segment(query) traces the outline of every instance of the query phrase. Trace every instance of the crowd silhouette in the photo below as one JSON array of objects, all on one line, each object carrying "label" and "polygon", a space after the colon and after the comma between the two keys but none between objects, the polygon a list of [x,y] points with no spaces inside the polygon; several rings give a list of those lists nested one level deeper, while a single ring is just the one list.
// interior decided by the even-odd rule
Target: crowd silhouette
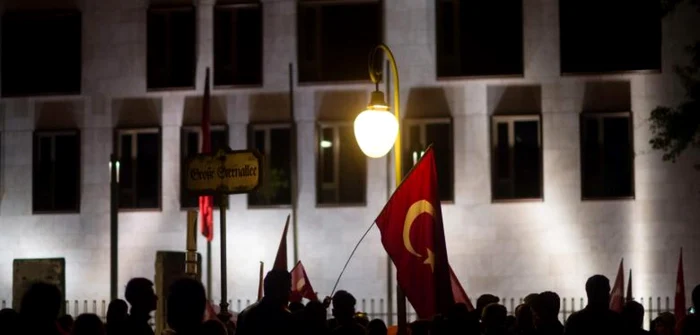
[{"label": "crowd silhouette", "polygon": [[[435,316],[432,320],[421,320],[410,323],[409,330],[411,335],[586,335],[590,334],[657,335],[700,335],[700,317],[691,313],[677,321],[672,313],[663,313],[653,320],[650,331],[643,330],[644,307],[635,301],[627,301],[622,312],[617,313],[609,309],[610,283],[604,275],[594,275],[587,280],[585,287],[589,302],[585,308],[572,314],[563,325],[559,320],[560,298],[556,293],[548,291],[528,295],[510,317],[497,296],[486,294],[479,297],[474,311],[469,311],[465,304],[456,304],[444,315]],[[264,297],[238,314],[237,326],[224,324],[207,312],[206,290],[198,280],[183,278],[176,281],[169,287],[166,307],[168,328],[163,334],[190,335],[263,335],[286,334],[311,335],[384,335],[396,333],[396,327],[389,327],[380,319],[368,320],[366,314],[356,311],[356,300],[351,293],[341,290],[321,301],[309,301],[306,305],[296,302],[290,304],[291,276],[287,271],[273,270],[264,278]],[[158,298],[154,292],[152,282],[144,278],[134,278],[126,285],[125,300],[116,299],[109,304],[105,324],[96,314],[81,314],[74,319],[69,315],[59,315],[63,299],[57,286],[44,283],[33,283],[23,297],[18,311],[7,309],[0,310],[0,334],[73,335],[126,335],[155,334],[149,322],[150,315],[156,308]],[[700,307],[700,284],[692,292],[693,307]],[[327,308],[331,308],[332,319],[327,319]]]}]

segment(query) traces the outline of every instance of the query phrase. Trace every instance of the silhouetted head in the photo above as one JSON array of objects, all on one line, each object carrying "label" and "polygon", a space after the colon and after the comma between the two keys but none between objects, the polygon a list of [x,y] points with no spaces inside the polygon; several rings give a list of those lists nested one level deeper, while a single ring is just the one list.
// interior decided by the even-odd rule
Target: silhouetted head
[{"label": "silhouetted head", "polygon": [[695,287],[692,292],[692,302],[694,307],[696,308],[700,308],[700,284],[696,286]]},{"label": "silhouetted head", "polygon": [[483,325],[488,329],[491,328],[503,328],[506,326],[507,316],[507,311],[505,306],[494,303],[488,305],[484,308],[481,320]]},{"label": "silhouetted head", "polygon": [[204,335],[227,335],[226,327],[224,325],[221,321],[215,319],[211,319],[206,321],[202,324],[201,330],[199,334]]},{"label": "silhouetted head", "polygon": [[19,320],[19,315],[16,311],[12,309],[7,308],[0,310],[0,329],[14,329],[17,327]]},{"label": "silhouetted head", "polygon": [[325,324],[326,320],[326,309],[321,301],[309,301],[304,308],[304,317],[306,321],[316,324]]},{"label": "silhouetted head", "polygon": [[602,275],[594,275],[587,280],[586,285],[586,290],[589,303],[588,302],[589,306],[602,309],[603,308],[607,309],[609,304],[610,296],[610,286],[608,278]]},{"label": "silhouetted head", "polygon": [[66,332],[71,332],[71,331],[73,327],[74,321],[72,316],[68,314],[61,316],[57,319],[57,323],[62,330]]},{"label": "silhouetted head", "polygon": [[676,324],[676,320],[673,314],[668,312],[664,312],[659,315],[656,319],[654,319],[653,325],[655,330],[657,334],[666,335],[670,335],[674,334],[674,328]]},{"label": "silhouetted head", "polygon": [[105,335],[105,329],[103,324],[101,320],[97,315],[93,314],[82,314],[77,317],[74,324],[73,329],[71,333],[73,335]]},{"label": "silhouetted head", "polygon": [[287,306],[291,290],[291,276],[288,271],[280,270],[273,270],[268,272],[264,280],[264,296],[266,300]]},{"label": "silhouetted head", "polygon": [[353,295],[346,291],[342,290],[336,292],[332,300],[333,307],[332,312],[333,316],[340,322],[346,322],[350,320],[354,317],[355,310],[356,300]]},{"label": "silhouetted head", "polygon": [[539,294],[532,304],[533,315],[535,320],[535,323],[538,324],[542,322],[547,322],[557,320],[560,308],[560,298],[556,292],[546,291]]},{"label": "silhouetted head", "polygon": [[530,305],[526,303],[519,305],[515,309],[516,325],[517,329],[522,330],[530,330],[534,328],[533,313]]},{"label": "silhouetted head", "polygon": [[448,311],[447,315],[447,319],[451,322],[455,322],[462,323],[466,322],[468,318],[469,312],[466,304],[462,303],[457,303],[452,305]]},{"label": "silhouetted head", "polygon": [[488,305],[493,304],[497,304],[500,300],[498,297],[490,294],[485,294],[480,296],[477,300],[476,312],[477,312],[479,318],[482,318],[481,317],[483,313],[483,309]]},{"label": "silhouetted head", "polygon": [[167,321],[171,328],[179,333],[190,333],[196,331],[201,325],[203,320],[206,304],[206,297],[204,288],[200,282],[194,279],[188,278],[182,278],[174,282],[170,287],[167,302]]},{"label": "silhouetted head", "polygon": [[153,283],[151,280],[144,278],[132,278],[127,284],[125,291],[125,297],[131,306],[132,312],[136,311],[139,313],[149,313],[156,309],[157,299],[153,289]]},{"label": "silhouetted head", "polygon": [[109,304],[106,318],[107,324],[118,324],[124,322],[127,318],[128,312],[128,308],[127,303],[123,300],[119,299],[115,299]]},{"label": "silhouetted head", "polygon": [[60,310],[62,301],[62,297],[58,288],[54,285],[46,283],[39,282],[31,285],[23,297],[20,306],[20,314],[29,319],[43,323],[48,322],[54,322]]},{"label": "silhouetted head", "polygon": [[622,312],[622,317],[626,327],[628,327],[631,329],[641,329],[643,325],[644,313],[644,307],[637,302],[633,301],[627,301]]},{"label": "silhouetted head", "polygon": [[383,320],[379,319],[375,319],[368,323],[367,330],[368,335],[387,335],[388,330],[386,325]]},{"label": "silhouetted head", "polygon": [[303,311],[304,307],[304,305],[300,302],[293,302],[289,304],[289,308],[290,312],[295,313],[297,313]]},{"label": "silhouetted head", "polygon": [[533,303],[536,298],[537,300],[537,298],[539,294],[537,293],[530,293],[532,294],[528,294],[523,300],[523,303],[532,306]]}]

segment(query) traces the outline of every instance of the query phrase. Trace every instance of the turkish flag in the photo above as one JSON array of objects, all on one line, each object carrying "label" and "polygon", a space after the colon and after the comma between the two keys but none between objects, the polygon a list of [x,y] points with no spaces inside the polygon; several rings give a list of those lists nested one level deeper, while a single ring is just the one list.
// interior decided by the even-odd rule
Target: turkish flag
[{"label": "turkish flag", "polygon": [[295,266],[290,273],[292,280],[292,287],[290,301],[295,302],[300,302],[302,298],[305,298],[312,301],[318,301],[317,295],[313,289],[307,275],[304,267],[300,260]]},{"label": "turkish flag", "polygon": [[623,264],[623,260],[621,260],[616,278],[611,293],[609,306],[610,310],[621,313],[624,307],[624,281]]},{"label": "turkish flag", "polygon": [[[202,144],[201,153],[205,154],[210,153],[211,149],[210,115],[210,100],[209,69],[207,67],[205,77],[205,90],[202,105]],[[199,204],[201,228],[202,235],[210,242],[213,238],[213,196],[207,195],[199,197]]]},{"label": "turkish flag", "polygon": [[464,303],[467,307],[468,311],[474,311],[473,305],[465,291],[461,285],[459,280],[450,266],[450,276],[452,292],[454,299],[455,303]]},{"label": "turkish flag", "polygon": [[681,321],[686,315],[686,303],[685,294],[684,275],[683,266],[682,249],[681,249],[678,266],[677,272],[676,289],[674,301],[674,313],[677,321]]},{"label": "turkish flag", "polygon": [[421,319],[431,318],[438,313],[445,313],[454,304],[445,241],[443,224],[438,189],[434,152],[430,146],[418,163],[413,168],[397,188],[375,221],[381,233],[382,244],[397,268],[397,282]]}]

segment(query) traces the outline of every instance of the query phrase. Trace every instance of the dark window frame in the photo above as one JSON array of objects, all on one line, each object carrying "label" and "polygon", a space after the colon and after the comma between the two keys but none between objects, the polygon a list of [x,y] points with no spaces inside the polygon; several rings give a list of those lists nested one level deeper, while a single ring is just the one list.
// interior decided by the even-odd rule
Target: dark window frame
[{"label": "dark window frame", "polygon": [[[557,13],[558,17],[559,41],[559,62],[560,76],[565,77],[585,77],[607,75],[641,74],[659,74],[663,73],[663,25],[661,15],[661,8],[659,8],[659,34],[660,34],[658,43],[659,67],[658,69],[647,69],[603,71],[582,71],[576,72],[568,71],[564,71],[564,62],[562,48],[564,38],[562,32],[562,11],[561,0],[557,1],[558,11]],[[579,29],[586,29],[582,27]]]},{"label": "dark window frame", "polygon": [[[83,84],[83,62],[84,38],[83,29],[85,29],[83,22],[83,13],[80,9],[76,8],[74,9],[57,9],[51,10],[47,9],[29,10],[24,10],[20,9],[16,10],[6,10],[1,16],[2,26],[6,22],[5,18],[9,15],[16,15],[20,16],[25,15],[39,14],[57,16],[78,16],[80,23],[80,49],[78,61],[80,65],[78,68],[78,85],[77,90],[68,90],[64,92],[32,92],[6,93],[5,86],[4,84],[0,96],[3,98],[12,98],[54,96],[74,96],[82,94]],[[6,29],[0,29],[4,35]],[[5,49],[0,45],[0,49]]]},{"label": "dark window frame", "polygon": [[[334,79],[322,80],[302,80],[301,72],[301,68],[308,65],[301,63],[311,63],[315,65],[315,72],[322,72],[321,62],[323,61],[321,39],[318,35],[322,29],[321,20],[317,18],[315,28],[317,34],[314,38],[314,47],[316,50],[314,59],[310,61],[303,60],[303,56],[300,48],[308,46],[300,44],[300,30],[299,26],[301,23],[300,14],[303,7],[316,7],[317,13],[317,17],[321,7],[325,5],[346,5],[355,4],[378,3],[380,12],[379,27],[379,43],[386,43],[385,31],[386,23],[386,8],[384,0],[296,0],[296,18],[295,30],[297,38],[295,51],[297,58],[296,80],[298,85],[303,87],[337,85],[348,85],[366,83],[367,79],[358,79],[340,80]],[[379,53],[376,60],[376,64],[383,64],[383,55]],[[368,63],[371,50],[368,50],[366,64]],[[336,59],[332,59],[331,62],[340,62]]]},{"label": "dark window frame", "polygon": [[[120,127],[114,129],[114,151],[118,160],[121,160],[121,135],[127,134],[136,135],[143,133],[153,133],[157,134],[159,139],[158,176],[158,184],[157,188],[158,192],[157,200],[158,206],[151,208],[122,208],[119,202],[118,209],[119,212],[161,212],[163,209],[163,159],[163,134],[162,127],[158,126],[153,127]],[[121,196],[121,181],[119,181],[119,196]],[[118,179],[120,171],[117,171],[118,175]],[[135,198],[139,197],[135,194]]]},{"label": "dark window frame", "polygon": [[252,0],[246,1],[248,2],[216,4],[213,7],[213,17],[212,21],[213,33],[212,51],[216,54],[216,13],[223,10],[230,11],[234,11],[240,8],[251,8],[255,7],[260,9],[261,14],[260,27],[261,34],[260,49],[260,58],[261,56],[259,72],[260,74],[260,79],[259,83],[245,84],[216,84],[216,55],[213,59],[214,68],[212,81],[214,89],[225,89],[248,88],[258,88],[264,86],[265,61],[264,56],[265,49],[264,42],[265,27],[264,20],[264,4],[258,1]]},{"label": "dark window frame", "polygon": [[[446,82],[464,80],[497,79],[508,78],[524,78],[526,69],[525,64],[525,46],[526,42],[525,35],[525,5],[524,0],[520,2],[521,6],[521,54],[520,61],[522,73],[518,74],[486,75],[466,75],[444,76],[439,75],[440,62],[439,53],[439,49],[441,45],[442,38],[440,35],[442,28],[439,24],[442,20],[442,15],[439,11],[439,2],[456,2],[458,9],[461,0],[435,0],[435,50],[435,77],[438,82]],[[458,39],[460,30],[459,24],[459,11],[455,11],[454,16],[455,29],[458,33],[453,38],[454,47],[459,48],[461,44]],[[457,57],[459,62],[461,62],[458,53]]]},{"label": "dark window frame", "polygon": [[[199,30],[198,27],[199,20],[198,15],[198,8],[194,5],[152,5],[147,8],[146,19],[146,44],[145,48],[146,60],[146,92],[180,91],[192,90],[196,89],[196,84],[199,40],[198,35]],[[191,80],[193,84],[184,86],[172,86],[172,83],[162,87],[151,87],[149,81],[149,48],[150,50],[148,36],[150,15],[153,11],[154,13],[165,12],[177,12],[179,11],[192,11],[194,17],[193,32],[194,36],[192,49],[193,57],[193,62],[192,67],[193,71]],[[172,58],[171,53],[166,52],[168,59]]]},{"label": "dark window frame", "polygon": [[[491,194],[491,203],[498,203],[536,202],[544,202],[545,198],[544,189],[544,170],[543,157],[544,153],[543,142],[543,126],[541,114],[518,114],[516,115],[492,115],[490,125],[490,150]],[[537,121],[538,125],[539,162],[540,167],[539,171],[540,183],[540,197],[530,198],[497,198],[494,193],[498,177],[496,169],[498,165],[496,164],[497,156],[496,151],[498,147],[498,123],[507,123],[509,130],[508,134],[509,146],[511,152],[510,155],[513,156],[513,149],[515,133],[514,128],[515,123],[520,121]],[[510,179],[513,188],[515,184],[514,176],[516,171],[512,157],[509,161]]]},{"label": "dark window frame", "polygon": [[[334,182],[325,186],[322,179],[323,161],[321,151],[321,135],[324,129],[331,128],[334,132],[334,141],[338,144],[340,137],[338,127],[353,127],[352,122],[346,121],[320,121],[316,123],[315,139],[314,143],[316,164],[315,181],[316,199],[315,204],[317,208],[357,207],[366,207],[368,202],[367,196],[369,176],[367,169],[369,164],[367,162],[368,158],[362,152],[362,156],[365,161],[365,182],[363,186],[364,192],[364,200],[356,203],[344,203],[340,202],[340,171],[339,173],[340,150],[338,146],[333,146],[333,152],[334,158],[333,166]],[[334,202],[321,202],[321,190],[325,188],[335,188],[336,195]]]},{"label": "dark window frame", "polygon": [[[247,147],[251,149],[255,148],[255,141],[254,137],[256,131],[265,131],[266,141],[266,147],[264,152],[259,152],[265,157],[263,160],[263,176],[270,176],[269,167],[270,160],[268,158],[271,144],[270,141],[270,130],[275,129],[288,129],[290,132],[290,150],[295,150],[291,146],[297,142],[291,137],[294,136],[293,125],[291,122],[265,122],[263,123],[252,123],[248,125]],[[291,208],[294,196],[291,192],[293,192],[292,185],[294,176],[291,175],[294,171],[290,160],[290,203],[288,204],[264,204],[258,205],[250,203],[250,198],[253,192],[247,194],[247,209],[265,209],[278,208],[282,209]],[[295,153],[290,152],[290,156]]]},{"label": "dark window frame", "polygon": [[[185,172],[187,167],[186,165],[188,156],[186,152],[187,148],[187,140],[186,135],[189,133],[198,133],[198,146],[201,150],[203,136],[201,126],[182,126],[180,130],[180,177],[179,203],[181,211],[184,211],[198,209],[197,207],[190,207],[185,204],[185,198],[189,195],[186,190],[186,176]],[[230,139],[230,131],[227,124],[214,124],[210,126],[210,131],[217,131],[224,130],[226,137]],[[215,197],[213,208],[218,209],[221,202],[218,196]],[[213,146],[211,150],[215,150]],[[228,142],[227,145],[231,146]]]},{"label": "dark window frame", "polygon": [[[403,151],[403,155],[409,155],[411,140],[410,126],[418,126],[420,130],[420,137],[419,141],[423,147],[428,148],[426,147],[432,143],[427,143],[427,126],[436,124],[447,125],[450,127],[450,132],[448,141],[450,145],[449,149],[451,157],[452,166],[450,168],[450,179],[452,182],[450,186],[452,195],[451,199],[440,199],[441,203],[446,204],[454,204],[456,199],[455,192],[455,176],[454,143],[454,123],[452,117],[433,117],[431,118],[407,118],[403,120],[402,130],[403,136],[402,141]],[[413,166],[405,166],[402,161],[402,173],[404,176],[410,171]],[[441,185],[440,189],[445,185]]]},{"label": "dark window frame", "polygon": [[[76,214],[80,213],[81,207],[81,199],[82,191],[81,187],[82,175],[82,146],[80,129],[71,129],[41,130],[35,130],[33,134],[32,171],[32,214]],[[77,140],[78,166],[78,175],[76,181],[76,201],[75,208],[66,210],[58,210],[54,209],[48,210],[37,210],[34,197],[35,187],[34,182],[35,184],[38,172],[37,172],[40,146],[40,139],[43,137],[50,137],[55,141],[55,137],[61,135],[71,135],[75,136]],[[53,194],[54,199],[58,194]],[[55,142],[51,142],[53,146],[55,146]]]},{"label": "dark window frame", "polygon": [[[635,180],[636,172],[634,161],[635,160],[634,145],[634,127],[633,122],[634,118],[632,111],[625,112],[584,112],[580,114],[580,167],[581,189],[581,201],[604,201],[627,200],[634,200],[636,196]],[[607,118],[627,118],[629,130],[628,137],[630,148],[630,169],[631,195],[627,196],[585,196],[583,186],[586,181],[584,167],[585,167],[584,156],[584,151],[586,120],[592,119],[596,119],[598,123],[599,134],[598,143],[598,147],[603,147],[605,138],[603,122]],[[601,158],[601,167],[605,165]]]}]

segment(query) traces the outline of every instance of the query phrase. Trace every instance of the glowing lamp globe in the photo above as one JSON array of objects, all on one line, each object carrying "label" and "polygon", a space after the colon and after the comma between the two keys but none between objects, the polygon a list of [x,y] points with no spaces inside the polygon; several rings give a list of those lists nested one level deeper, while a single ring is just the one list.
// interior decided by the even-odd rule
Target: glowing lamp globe
[{"label": "glowing lamp globe", "polygon": [[372,92],[372,98],[370,104],[367,109],[359,114],[354,121],[354,133],[359,146],[365,155],[372,158],[379,158],[385,156],[393,147],[399,131],[398,119],[390,112],[388,107],[384,101],[383,93],[379,91]]}]

